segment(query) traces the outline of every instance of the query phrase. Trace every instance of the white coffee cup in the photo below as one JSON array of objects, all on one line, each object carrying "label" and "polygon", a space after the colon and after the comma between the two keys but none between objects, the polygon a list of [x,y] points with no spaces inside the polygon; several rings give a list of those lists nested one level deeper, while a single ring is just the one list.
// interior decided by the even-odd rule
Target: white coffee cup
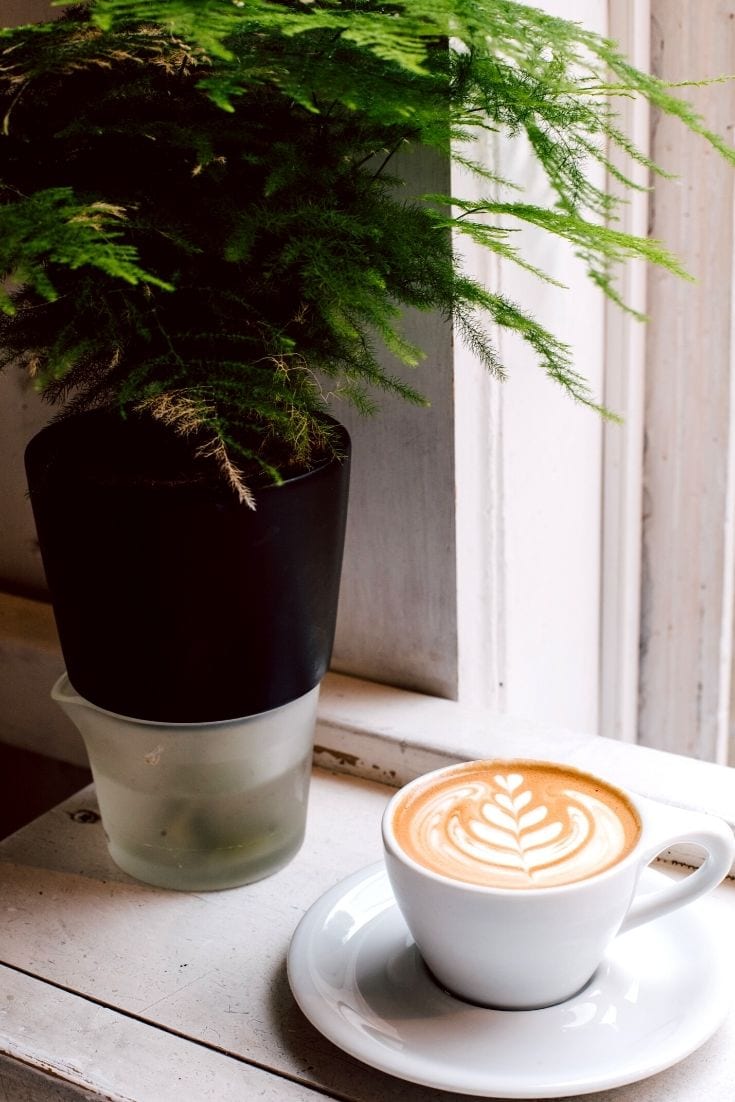
[{"label": "white coffee cup", "polygon": [[[614,937],[682,906],[714,889],[728,873],[735,856],[735,842],[730,825],[715,817],[673,807],[623,791],[601,779],[558,763],[495,760],[450,766],[419,777],[398,791],[387,805],[382,822],[385,863],[396,902],[428,969],[448,991],[472,1003],[507,1009],[533,1009],[560,1003],[580,991],[593,976]],[[541,797],[528,799],[524,771],[530,777],[534,768],[559,774],[557,800],[571,800],[568,819],[561,804],[557,823],[552,812],[545,817],[552,835],[564,820],[577,848],[565,841],[564,827],[549,844],[529,847],[522,860],[542,862],[567,845],[572,877],[582,868],[582,878],[543,886],[500,886],[458,878],[424,864],[424,850],[410,855],[407,829],[416,827],[416,809],[430,792],[436,805],[426,819],[425,839],[444,837],[441,815],[460,832],[450,848],[450,862],[458,844],[463,847],[460,860],[474,862],[475,834],[467,835],[452,802],[455,782],[468,783],[485,771],[488,777],[503,778],[504,789],[481,804],[483,821],[473,829],[494,839],[496,819],[502,828],[504,808],[523,826],[524,819],[532,824],[521,837],[537,841],[546,828],[539,824]],[[577,855],[590,845],[583,834],[609,813],[597,810],[597,796],[616,808],[612,795],[629,807],[638,826],[623,839],[622,848],[600,872],[583,868]],[[704,848],[706,855],[701,868],[649,894],[635,894],[640,872],[665,849],[684,842]],[[533,884],[538,870],[526,871],[522,873]],[[473,869],[459,868],[461,877],[474,877]],[[502,852],[500,860],[515,859],[514,852]],[[551,865],[539,869],[542,880]]]}]

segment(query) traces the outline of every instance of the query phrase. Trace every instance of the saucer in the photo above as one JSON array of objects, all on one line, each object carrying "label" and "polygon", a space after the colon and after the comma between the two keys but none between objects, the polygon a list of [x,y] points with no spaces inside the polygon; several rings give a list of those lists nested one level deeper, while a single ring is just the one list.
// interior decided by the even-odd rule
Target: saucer
[{"label": "saucer", "polygon": [[[477,1007],[453,997],[435,982],[424,966],[398,910],[381,862],[353,874],[321,897],[303,917],[293,937],[288,958],[289,983],[299,1007],[312,1024],[337,1046],[370,1066],[412,1082],[449,1091],[511,1099],[547,1099],[587,1093],[635,1082],[675,1064],[704,1043],[720,1025],[729,1007],[731,978],[722,958],[724,940],[704,899],[616,938],[600,968],[584,990],[563,1004],[534,1011],[503,1011]],[[641,878],[640,891],[655,890],[666,877],[648,868]]]}]

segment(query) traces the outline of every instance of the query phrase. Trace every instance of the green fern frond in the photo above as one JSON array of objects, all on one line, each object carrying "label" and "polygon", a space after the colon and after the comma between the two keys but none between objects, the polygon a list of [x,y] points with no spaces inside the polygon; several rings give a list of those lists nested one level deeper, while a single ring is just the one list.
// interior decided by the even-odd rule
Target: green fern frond
[{"label": "green fern frond", "polygon": [[[50,188],[0,206],[0,280],[29,287],[42,298],[50,302],[59,298],[49,266],[59,266],[74,271],[83,266],[94,267],[106,276],[135,285],[141,283],[172,291],[172,285],[140,267],[136,247],[122,242],[123,232],[119,223],[126,217],[124,208],[99,201],[81,203],[69,188]],[[12,293],[0,287],[0,309],[9,314],[16,312]]]},{"label": "green fern frond", "polygon": [[[0,275],[7,283],[0,295],[0,366],[17,358],[47,396],[73,410],[106,403],[129,409],[148,402],[179,431],[192,411],[234,489],[240,462],[274,472],[327,446],[322,415],[332,394],[370,413],[380,392],[424,403],[400,368],[418,366],[424,351],[402,335],[405,309],[435,310],[498,379],[507,373],[491,337],[498,328],[513,332],[532,349],[540,368],[579,401],[600,410],[567,347],[539,324],[525,304],[514,304],[463,274],[458,244],[462,238],[549,281],[523,254],[521,227],[532,226],[571,245],[599,290],[624,307],[613,278],[620,264],[632,258],[686,276],[679,262],[658,242],[625,234],[616,228],[621,202],[597,182],[610,175],[629,190],[640,188],[631,167],[662,171],[625,136],[615,112],[620,97],[643,97],[735,162],[735,152],[671,86],[632,67],[615,44],[583,27],[513,0],[88,0],[51,23],[0,30]],[[394,169],[400,150],[454,158],[468,184],[467,194],[408,196]],[[549,206],[527,203],[520,188],[484,162],[477,147],[523,137],[550,185]]]}]

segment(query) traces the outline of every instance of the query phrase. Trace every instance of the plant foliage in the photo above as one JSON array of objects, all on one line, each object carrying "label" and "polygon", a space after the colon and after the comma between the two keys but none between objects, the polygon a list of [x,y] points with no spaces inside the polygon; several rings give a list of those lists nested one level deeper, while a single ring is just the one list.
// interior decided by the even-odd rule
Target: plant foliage
[{"label": "plant foliage", "polygon": [[[242,497],[242,465],[253,460],[275,476],[291,463],[306,463],[327,443],[322,413],[334,393],[369,412],[380,388],[419,403],[421,395],[380,362],[419,363],[422,353],[401,336],[401,312],[408,307],[442,312],[493,373],[503,375],[490,335],[494,325],[514,329],[533,347],[540,366],[583,403],[596,404],[565,347],[524,309],[483,286],[463,272],[456,241],[466,235],[490,251],[526,264],[512,243],[513,228],[529,222],[573,244],[602,290],[616,299],[610,266],[632,255],[679,271],[676,261],[657,243],[615,230],[615,199],[595,185],[590,166],[609,163],[610,145],[620,146],[631,160],[648,163],[617,129],[615,96],[640,94],[702,135],[732,161],[734,152],[658,79],[634,70],[612,44],[579,26],[509,0],[92,0],[64,10],[59,21],[0,31],[0,270],[5,281],[0,332],[5,360],[24,363],[45,395],[71,411],[104,404],[147,410],[180,432],[200,435]],[[536,208],[472,157],[470,140],[483,130],[525,135],[553,190],[554,205]],[[484,199],[431,194],[410,199],[392,173],[396,151],[421,146],[448,157],[451,149],[484,184]]]}]

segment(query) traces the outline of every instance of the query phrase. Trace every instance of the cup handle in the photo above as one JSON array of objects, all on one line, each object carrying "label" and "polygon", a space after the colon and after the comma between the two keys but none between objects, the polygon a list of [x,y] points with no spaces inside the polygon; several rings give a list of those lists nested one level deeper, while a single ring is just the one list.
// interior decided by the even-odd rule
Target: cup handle
[{"label": "cup handle", "polygon": [[713,816],[671,807],[637,797],[637,801],[645,813],[650,806],[653,825],[644,824],[641,869],[673,845],[684,842],[704,847],[707,855],[703,865],[684,878],[653,893],[635,897],[618,932],[622,933],[685,905],[715,888],[729,872],[735,855],[735,839],[728,823]]}]

